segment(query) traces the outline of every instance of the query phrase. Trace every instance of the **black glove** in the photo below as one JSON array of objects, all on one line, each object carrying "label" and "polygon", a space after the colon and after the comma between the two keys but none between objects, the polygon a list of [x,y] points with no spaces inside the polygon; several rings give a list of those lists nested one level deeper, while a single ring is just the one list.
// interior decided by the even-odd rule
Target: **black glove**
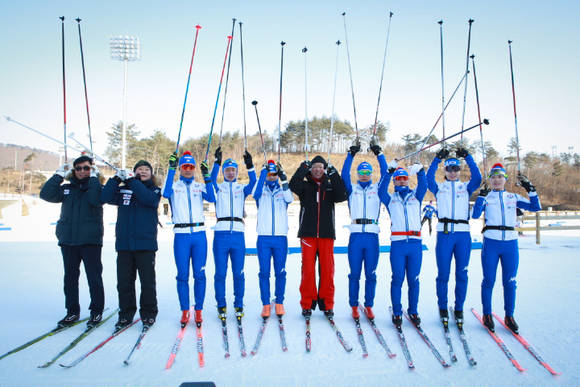
[{"label": "black glove", "polygon": [[222,162],[222,154],[221,145],[220,147],[219,145],[214,154],[215,158],[215,163],[216,163],[221,166]]},{"label": "black glove", "polygon": [[251,154],[246,150],[243,156],[244,162],[248,170],[252,168],[253,168],[253,163]]},{"label": "black glove", "polygon": [[382,152],[382,148],[373,140],[371,140],[370,147],[371,151],[377,156]]},{"label": "black glove", "polygon": [[457,157],[464,158],[468,156],[469,155],[468,150],[462,147],[458,147],[455,153]]},{"label": "black glove", "polygon": [[280,180],[283,181],[287,180],[287,177],[280,163],[277,163],[277,174]]},{"label": "black glove", "polygon": [[326,174],[329,176],[331,176],[336,173],[337,173],[337,171],[336,169],[332,164],[328,163],[327,166],[326,170]]},{"label": "black glove", "polygon": [[478,194],[479,197],[486,197],[490,191],[488,187],[485,184],[480,190]]},{"label": "black glove", "polygon": [[208,181],[210,179],[210,175],[208,166],[206,161],[202,161],[200,164],[200,168],[204,181]]},{"label": "black glove", "polygon": [[170,156],[169,161],[169,168],[172,169],[176,169],[176,168],[178,165],[178,160],[177,153],[175,152]]},{"label": "black glove", "polygon": [[312,167],[312,163],[310,161],[306,160],[300,164],[300,168],[305,169],[308,171],[310,171]]},{"label": "black glove", "polygon": [[360,153],[361,147],[359,142],[358,142],[350,146],[349,151],[349,153],[354,157],[359,151]]},{"label": "black glove", "polygon": [[536,190],[535,188],[526,176],[519,174],[518,177],[520,184],[528,193],[533,192],[537,191]]},{"label": "black glove", "polygon": [[436,157],[440,159],[440,160],[444,160],[449,155],[449,151],[448,149],[443,147],[436,153]]}]

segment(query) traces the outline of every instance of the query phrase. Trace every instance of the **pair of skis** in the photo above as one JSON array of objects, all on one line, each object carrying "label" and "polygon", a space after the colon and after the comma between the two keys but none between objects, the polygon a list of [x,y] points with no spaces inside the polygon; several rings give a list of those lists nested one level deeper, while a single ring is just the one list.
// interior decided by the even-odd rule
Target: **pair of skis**
[{"label": "pair of skis", "polygon": [[[514,333],[497,314],[493,313],[493,315],[498,322],[515,337],[534,358],[552,375],[556,376],[561,374],[553,369],[548,363],[546,363],[533,347],[519,334]],[[507,347],[503,341],[496,333],[489,330],[484,324],[482,318],[476,310],[472,307],[471,311],[479,321],[486,329],[495,342],[499,346],[515,368],[520,372],[524,372],[525,370],[519,363]]]},{"label": "pair of skis", "polygon": [[[253,356],[257,354],[262,341],[263,336],[269,319],[269,317],[262,317],[262,321],[260,326],[258,332],[255,343],[251,351],[251,353]],[[283,322],[283,315],[277,315],[278,325],[282,351],[286,352],[288,350],[285,333],[285,328]]]},{"label": "pair of skis", "polygon": [[[366,313],[366,309],[359,303],[359,308],[362,313],[367,317],[367,320],[371,326],[380,344],[386,352],[389,358],[393,358],[396,357],[396,354],[392,352],[390,348],[387,344],[385,340],[377,326],[373,318],[369,318],[368,314]],[[365,350],[363,348],[363,357],[365,357],[364,354]],[[361,326],[357,326],[357,334],[358,332],[358,328]],[[361,333],[362,335],[362,330]],[[362,341],[361,344],[362,346]]]},{"label": "pair of skis", "polygon": [[[350,352],[354,349],[350,345],[344,338],[341,331],[337,327],[335,322],[333,316],[324,315],[335,333],[338,340],[346,352]],[[305,349],[307,353],[311,352],[311,316],[305,316],[305,322],[306,326],[305,335]],[[365,346],[363,350],[366,350],[366,344]],[[364,337],[363,342],[364,344]]]},{"label": "pair of skis", "polygon": [[[184,323],[186,324],[182,324],[178,333],[175,341],[171,349],[169,357],[165,367],[166,371],[170,369],[174,363],[187,329],[188,323]],[[200,368],[205,366],[205,362],[204,356],[203,341],[203,334],[202,329],[201,322],[195,322],[196,326],[196,339],[195,343],[198,355],[198,363]],[[190,309],[190,315],[193,312],[193,308]]]},{"label": "pair of skis", "polygon": [[[225,359],[230,357],[229,344],[227,328],[227,324],[226,317],[218,316],[221,322],[222,333],[222,337],[224,346],[224,351],[225,351],[224,355]],[[240,344],[240,353],[242,357],[246,357],[247,355],[244,337],[243,331],[242,320],[242,316],[236,316],[237,328],[238,336]]]},{"label": "pair of skis", "polygon": [[[455,317],[455,312],[453,307],[449,307],[449,312],[454,316],[459,335],[460,340],[464,349],[469,365],[473,367],[477,365],[477,363],[471,353],[463,327],[463,322],[459,322]],[[455,355],[449,338],[448,344],[451,357],[452,361],[456,362],[457,358]],[[444,330],[446,327],[446,342],[449,335],[449,329],[444,325]]]}]

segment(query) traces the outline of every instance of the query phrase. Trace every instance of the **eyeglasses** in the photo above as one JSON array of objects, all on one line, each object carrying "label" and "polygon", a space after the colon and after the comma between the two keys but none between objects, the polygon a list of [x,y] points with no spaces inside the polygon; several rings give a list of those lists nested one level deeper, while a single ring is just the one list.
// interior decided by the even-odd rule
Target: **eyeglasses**
[{"label": "eyeglasses", "polygon": [[189,164],[183,164],[180,168],[183,170],[188,171],[193,170],[195,169],[195,165]]},{"label": "eyeglasses", "polygon": [[408,181],[409,179],[409,177],[404,175],[400,176],[395,177],[395,180],[398,181]]},{"label": "eyeglasses", "polygon": [[85,171],[89,171],[91,170],[91,166],[88,166],[84,165],[86,166],[75,166],[75,171],[79,172],[84,170]]},{"label": "eyeglasses", "polygon": [[461,168],[459,167],[461,166],[454,165],[450,165],[445,167],[445,170],[449,172],[459,172]]},{"label": "eyeglasses", "polygon": [[372,171],[368,170],[361,170],[357,172],[359,173],[357,174],[365,176],[370,176],[372,173]]}]

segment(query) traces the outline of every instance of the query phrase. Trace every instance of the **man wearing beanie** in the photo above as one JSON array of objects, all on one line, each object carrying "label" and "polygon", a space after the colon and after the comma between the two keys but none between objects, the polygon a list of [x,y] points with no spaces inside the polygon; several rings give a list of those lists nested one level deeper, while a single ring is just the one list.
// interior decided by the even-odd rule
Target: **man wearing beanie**
[{"label": "man wearing beanie", "polygon": [[[335,235],[335,224],[334,204],[347,200],[347,193],[343,182],[335,168],[327,164],[323,157],[317,155],[310,161],[303,161],[291,179],[289,184],[291,191],[299,197],[301,206],[298,236],[301,240],[302,260],[302,275],[300,288],[302,313],[309,321],[312,310],[318,305],[328,318],[333,318],[334,296],[334,260],[333,251]],[[319,259],[319,287],[316,286],[315,264],[317,255]]]},{"label": "man wearing beanie", "polygon": [[149,329],[155,322],[156,316],[158,311],[156,293],[155,266],[155,253],[158,249],[157,240],[158,209],[161,193],[160,188],[156,186],[151,164],[144,160],[139,160],[132,170],[118,170],[115,176],[108,181],[103,189],[101,198],[103,202],[118,206],[118,212],[116,226],[117,276],[117,286],[120,311],[118,321],[115,326],[116,331],[123,329],[131,324],[137,309],[135,286],[136,277],[138,272],[141,286],[139,313],[145,330]]},{"label": "man wearing beanie", "polygon": [[[189,285],[190,261],[193,268],[195,305],[194,306],[196,324],[202,324],[202,312],[205,295],[206,283],[205,269],[207,256],[207,241],[205,229],[205,219],[203,211],[203,200],[210,202],[215,202],[215,193],[206,164],[201,163],[201,172],[205,183],[195,182],[194,177],[196,163],[190,152],[186,150],[178,161],[177,153],[173,153],[169,159],[169,167],[163,191],[163,196],[169,199],[174,227],[174,253],[177,270],[177,289],[180,306],[182,312],[180,322],[182,327],[186,326],[190,317]],[[179,180],[174,183],[175,170],[179,166]]]},{"label": "man wearing beanie", "polygon": [[[63,258],[64,270],[64,282],[65,304],[67,312],[66,316],[57,323],[59,327],[71,326],[76,324],[80,316],[79,289],[80,263],[83,262],[88,283],[91,301],[89,308],[91,312],[87,327],[95,327],[102,319],[102,314],[104,306],[104,291],[102,279],[102,265],[101,258],[103,230],[103,211],[100,199],[102,187],[98,179],[98,172],[90,157],[84,155],[74,160],[72,170],[67,163],[60,167],[41,189],[40,198],[52,203],[62,203],[60,218],[57,223],[56,234]],[[68,183],[62,184],[66,178]]]}]

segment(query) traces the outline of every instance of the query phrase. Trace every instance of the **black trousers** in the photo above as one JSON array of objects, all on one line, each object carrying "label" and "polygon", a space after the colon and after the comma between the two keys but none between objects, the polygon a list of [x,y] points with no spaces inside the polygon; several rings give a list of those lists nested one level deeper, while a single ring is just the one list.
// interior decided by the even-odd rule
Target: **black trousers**
[{"label": "black trousers", "polygon": [[427,219],[428,221],[429,229],[429,233],[431,236],[432,228],[432,218],[430,217],[424,216],[421,222],[421,226],[422,225],[424,224]]},{"label": "black trousers", "polygon": [[152,318],[156,318],[158,311],[156,293],[155,266],[155,251],[143,250],[137,251],[118,251],[117,262],[117,286],[119,301],[119,318],[124,318],[132,320],[137,310],[135,284],[136,278],[138,272],[141,286],[140,301],[140,307],[139,311],[141,319]]},{"label": "black trousers", "polygon": [[79,291],[80,262],[83,262],[88,283],[91,301],[89,308],[92,312],[98,314],[102,313],[104,306],[104,291],[102,277],[102,269],[101,254],[102,246],[98,245],[82,245],[78,246],[60,246],[63,258],[64,270],[64,283],[65,305],[68,313],[80,314]]}]

